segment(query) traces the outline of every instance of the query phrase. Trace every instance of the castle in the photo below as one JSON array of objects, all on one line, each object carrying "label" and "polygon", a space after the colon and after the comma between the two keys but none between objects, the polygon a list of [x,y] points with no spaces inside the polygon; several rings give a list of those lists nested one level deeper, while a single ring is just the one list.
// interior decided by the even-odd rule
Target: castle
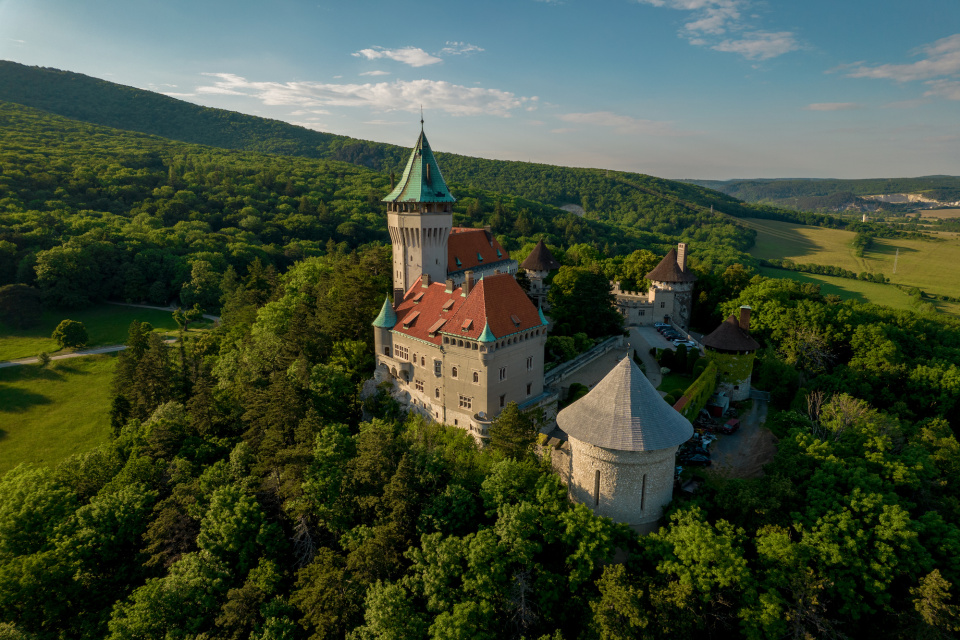
[{"label": "castle", "polygon": [[[528,296],[514,278],[519,266],[488,229],[453,227],[452,206],[456,200],[449,190],[425,134],[422,129],[399,181],[385,198],[393,258],[393,293],[374,322],[378,381],[389,379],[396,384],[395,396],[408,408],[430,418],[467,429],[479,439],[486,439],[488,426],[509,401],[517,402],[521,410],[541,406],[553,418],[559,394],[544,384],[544,350],[549,324],[543,313],[548,287],[543,283],[551,271],[561,267],[541,240],[522,265],[532,285]],[[687,267],[687,244],[680,243],[646,277],[651,280],[650,290],[642,295],[614,288],[616,303],[629,327],[668,320],[685,329],[689,321],[695,277]]]},{"label": "castle", "polygon": [[541,310],[533,304],[514,277],[518,267],[488,229],[457,228],[452,226],[452,204],[456,201],[447,188],[425,134],[422,130],[399,182],[384,199],[388,213],[388,227],[393,249],[394,300],[387,299],[374,322],[377,380],[392,379],[398,387],[394,394],[406,407],[432,419],[466,429],[479,439],[486,439],[491,422],[509,402],[517,402],[522,409],[556,406],[556,394],[544,388],[544,350],[549,325]]}]

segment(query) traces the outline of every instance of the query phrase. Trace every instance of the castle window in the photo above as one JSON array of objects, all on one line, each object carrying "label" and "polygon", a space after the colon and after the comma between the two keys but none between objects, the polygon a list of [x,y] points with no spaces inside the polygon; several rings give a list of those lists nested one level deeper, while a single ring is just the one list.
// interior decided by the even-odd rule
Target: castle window
[{"label": "castle window", "polygon": [[423,356],[421,356],[420,363],[422,367],[425,367],[425,357]]},{"label": "castle window", "polygon": [[459,405],[461,408],[472,409],[472,398],[461,395],[459,397]]},{"label": "castle window", "polygon": [[415,387],[417,391],[423,392],[424,390],[424,384],[422,380],[417,379],[416,381],[415,379]]},{"label": "castle window", "polygon": [[532,393],[532,383],[528,383],[526,387],[526,394],[528,398]]},{"label": "castle window", "polygon": [[660,305],[661,308],[665,308],[665,302],[661,302]]},{"label": "castle window", "polygon": [[499,396],[499,407],[504,409],[505,405],[505,394]]},{"label": "castle window", "polygon": [[645,501],[646,485],[647,475],[643,474],[642,480],[641,491],[641,512],[643,512],[645,508]]},{"label": "castle window", "polygon": [[645,311],[643,310],[639,310],[639,316],[643,316],[645,315]]},{"label": "castle window", "polygon": [[451,370],[451,377],[455,379],[458,377],[458,369],[455,365]]},{"label": "castle window", "polygon": [[595,497],[595,506],[599,506],[600,494],[600,472],[598,469],[595,473],[594,493]]},{"label": "castle window", "polygon": [[501,367],[499,370],[499,380],[502,381],[506,379],[507,375],[507,371],[506,367]]},{"label": "castle window", "polygon": [[478,344],[475,342],[470,344],[472,344],[472,349],[474,350],[478,350]]},{"label": "castle window", "polygon": [[395,345],[395,355],[398,359],[409,360],[409,352],[407,347],[400,345]]},{"label": "castle window", "polygon": [[442,374],[442,363],[439,359],[434,361],[434,365],[435,375],[437,376],[441,376]]},{"label": "castle window", "polygon": [[440,392],[439,388],[435,388],[435,398],[439,399],[440,397]]},{"label": "castle window", "polygon": [[526,367],[528,371],[532,370],[533,368],[533,356],[529,356],[526,360]]},{"label": "castle window", "polygon": [[385,356],[390,357],[391,355],[391,350],[389,346],[384,346],[383,348],[384,354]]},{"label": "castle window", "polygon": [[480,382],[479,377],[479,372],[475,371],[473,373],[473,383],[477,383],[478,384]]}]

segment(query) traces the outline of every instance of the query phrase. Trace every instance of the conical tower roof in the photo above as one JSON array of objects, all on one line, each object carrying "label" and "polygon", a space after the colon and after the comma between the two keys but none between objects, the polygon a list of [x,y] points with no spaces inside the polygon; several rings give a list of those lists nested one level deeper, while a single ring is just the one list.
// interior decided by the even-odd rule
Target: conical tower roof
[{"label": "conical tower roof", "polygon": [[648,280],[661,282],[676,283],[693,282],[697,280],[696,276],[689,270],[681,270],[677,260],[677,250],[671,249],[656,267],[644,277]]},{"label": "conical tower roof", "polygon": [[402,177],[393,190],[384,198],[383,202],[413,202],[432,203],[445,202],[452,203],[457,200],[451,195],[443,178],[436,160],[423,131],[422,131],[409,158]]},{"label": "conical tower roof", "polygon": [[734,315],[731,315],[713,331],[702,339],[703,345],[714,350],[731,351],[755,351],[761,347],[748,333],[742,329]]},{"label": "conical tower roof", "polygon": [[561,268],[559,262],[554,258],[549,250],[541,238],[533,250],[520,266],[521,268],[534,271],[550,271]]},{"label": "conical tower roof", "polygon": [[397,315],[390,302],[389,297],[386,297],[380,312],[377,317],[373,322],[373,326],[381,328],[391,329],[397,324]]},{"label": "conical tower roof", "polygon": [[666,402],[655,389],[631,358],[626,357],[585,396],[560,412],[557,418],[558,426],[571,437],[596,446],[619,451],[651,451],[675,447],[691,438],[694,432],[691,423]]}]

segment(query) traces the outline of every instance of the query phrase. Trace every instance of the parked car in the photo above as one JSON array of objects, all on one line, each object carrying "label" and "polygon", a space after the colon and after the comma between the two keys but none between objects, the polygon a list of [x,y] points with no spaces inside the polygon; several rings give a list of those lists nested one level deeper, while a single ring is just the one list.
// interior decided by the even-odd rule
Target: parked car
[{"label": "parked car", "polygon": [[711,466],[711,461],[709,457],[696,454],[695,455],[683,456],[678,456],[678,460],[683,463],[690,466]]},{"label": "parked car", "polygon": [[663,335],[667,340],[673,340],[681,338],[682,336],[674,331],[670,330],[664,332]]},{"label": "parked car", "polygon": [[668,323],[658,322],[654,324],[654,326],[657,330],[661,330],[663,329],[670,328],[671,324],[670,326]]},{"label": "parked car", "polygon": [[736,418],[730,418],[725,424],[720,427],[721,432],[728,435],[735,433],[739,429],[740,425],[740,420]]},{"label": "parked car", "polygon": [[679,347],[680,345],[684,345],[688,348],[698,348],[697,343],[693,341],[684,339],[675,339],[671,342],[673,342],[674,346]]}]

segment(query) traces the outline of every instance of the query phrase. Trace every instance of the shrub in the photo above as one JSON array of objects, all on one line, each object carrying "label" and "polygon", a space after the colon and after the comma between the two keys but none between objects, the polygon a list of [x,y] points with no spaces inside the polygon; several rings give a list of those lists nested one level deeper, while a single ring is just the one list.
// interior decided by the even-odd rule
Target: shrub
[{"label": "shrub", "polygon": [[46,352],[40,352],[38,355],[38,361],[41,368],[45,367],[50,363],[51,359],[50,355]]},{"label": "shrub", "polygon": [[88,339],[87,331],[81,322],[65,319],[57,327],[52,334],[52,339],[56,340],[61,348],[74,347],[82,347],[87,343]]}]

